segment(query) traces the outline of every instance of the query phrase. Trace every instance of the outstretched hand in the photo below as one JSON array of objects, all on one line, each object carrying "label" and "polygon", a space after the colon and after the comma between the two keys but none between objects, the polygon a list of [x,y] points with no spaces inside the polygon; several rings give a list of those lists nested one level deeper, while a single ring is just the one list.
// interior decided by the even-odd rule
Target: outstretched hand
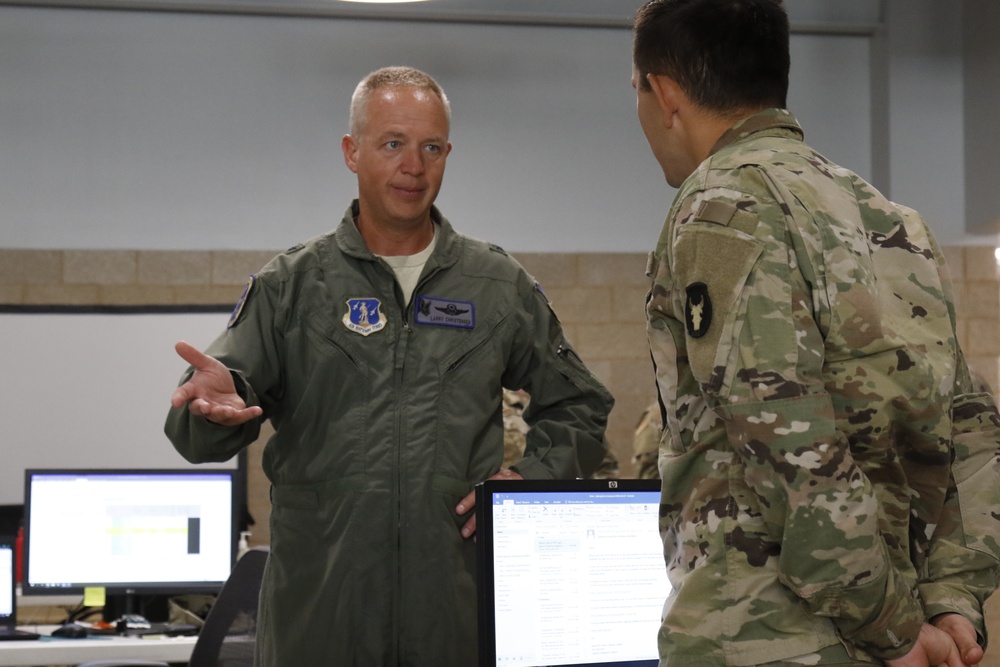
[{"label": "outstretched hand", "polygon": [[187,404],[191,413],[202,416],[215,423],[228,426],[237,426],[260,416],[263,411],[259,406],[247,407],[245,402],[238,394],[231,374],[228,368],[216,359],[201,352],[185,341],[179,341],[175,346],[176,352],[196,370],[191,378],[175,390],[171,398],[172,407],[179,408]]}]

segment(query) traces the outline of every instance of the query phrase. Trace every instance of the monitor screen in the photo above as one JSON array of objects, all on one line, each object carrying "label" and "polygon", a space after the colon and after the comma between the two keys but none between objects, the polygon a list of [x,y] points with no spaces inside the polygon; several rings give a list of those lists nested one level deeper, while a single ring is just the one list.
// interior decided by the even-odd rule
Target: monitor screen
[{"label": "monitor screen", "polygon": [[15,541],[13,537],[0,535],[0,628],[14,627],[15,613],[14,607],[15,603]]},{"label": "monitor screen", "polygon": [[103,588],[110,594],[218,592],[234,564],[237,537],[236,470],[210,469],[165,470],[115,470],[111,469],[41,470],[26,470],[25,489],[24,593],[29,594],[55,594],[82,593],[86,587]]},{"label": "monitor screen", "polygon": [[477,487],[477,528],[480,664],[501,667],[533,667],[548,666],[655,667],[658,663],[657,636],[663,604],[670,590],[658,529],[660,480],[489,480]]}]

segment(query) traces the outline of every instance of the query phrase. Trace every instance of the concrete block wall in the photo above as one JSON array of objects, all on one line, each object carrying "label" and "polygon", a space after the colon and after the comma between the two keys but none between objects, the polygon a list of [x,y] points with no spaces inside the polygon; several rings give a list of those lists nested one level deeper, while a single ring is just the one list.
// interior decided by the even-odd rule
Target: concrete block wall
[{"label": "concrete block wall", "polygon": [[[625,478],[633,474],[631,443],[633,430],[644,409],[656,397],[645,334],[643,306],[648,283],[644,275],[646,257],[645,253],[513,253],[539,282],[580,356],[616,397],[616,406],[610,418],[608,436]],[[32,250],[0,249],[0,305],[177,305],[234,304],[249,274],[255,271],[277,252],[200,251],[196,252],[97,250]],[[952,247],[944,249],[954,284],[959,338],[972,369],[1000,390],[1000,281],[992,247]],[[250,543],[268,544],[268,483],[260,468],[261,447],[269,432],[265,430],[260,442],[251,447],[248,455],[250,510],[256,521]],[[993,598],[990,618],[1000,620],[1000,595]],[[992,650],[982,664],[986,667],[1000,667]],[[994,622],[994,634],[1000,633],[1000,623]]]}]

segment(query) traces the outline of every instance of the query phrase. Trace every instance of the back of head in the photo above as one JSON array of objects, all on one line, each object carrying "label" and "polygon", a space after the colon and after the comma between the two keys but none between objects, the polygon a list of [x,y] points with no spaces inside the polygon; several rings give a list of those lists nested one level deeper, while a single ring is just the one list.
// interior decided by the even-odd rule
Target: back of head
[{"label": "back of head", "polygon": [[410,67],[390,66],[372,72],[359,82],[352,97],[350,113],[350,134],[357,138],[361,137],[365,122],[365,112],[367,104],[373,93],[383,88],[398,87],[410,87],[430,92],[437,96],[443,103],[449,122],[451,117],[450,103],[442,88],[434,78],[422,71]]},{"label": "back of head", "polygon": [[781,0],[652,0],[638,10],[634,24],[633,62],[639,73],[640,86],[647,87],[646,74],[667,75],[676,82],[692,102],[705,109],[724,116],[771,107],[785,108],[790,67],[788,18]]}]

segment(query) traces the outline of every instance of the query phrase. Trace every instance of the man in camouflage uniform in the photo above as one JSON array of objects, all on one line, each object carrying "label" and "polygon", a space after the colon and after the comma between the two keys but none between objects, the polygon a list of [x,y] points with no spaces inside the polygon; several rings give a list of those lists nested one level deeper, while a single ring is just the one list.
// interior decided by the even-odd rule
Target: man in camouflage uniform
[{"label": "man in camouflage uniform", "polygon": [[671,584],[658,639],[662,665],[959,665],[979,663],[986,640],[981,604],[998,584],[1000,418],[989,395],[973,393],[967,367],[955,340],[953,304],[941,253],[922,219],[913,211],[893,204],[858,176],[832,163],[803,143],[803,132],[785,105],[789,71],[788,20],[780,0],[652,0],[636,14],[633,76],[640,124],[669,184],[679,189],[647,269],[653,281],[647,304],[647,327],[660,399],[667,411],[659,464],[663,485],[660,528]]}]

